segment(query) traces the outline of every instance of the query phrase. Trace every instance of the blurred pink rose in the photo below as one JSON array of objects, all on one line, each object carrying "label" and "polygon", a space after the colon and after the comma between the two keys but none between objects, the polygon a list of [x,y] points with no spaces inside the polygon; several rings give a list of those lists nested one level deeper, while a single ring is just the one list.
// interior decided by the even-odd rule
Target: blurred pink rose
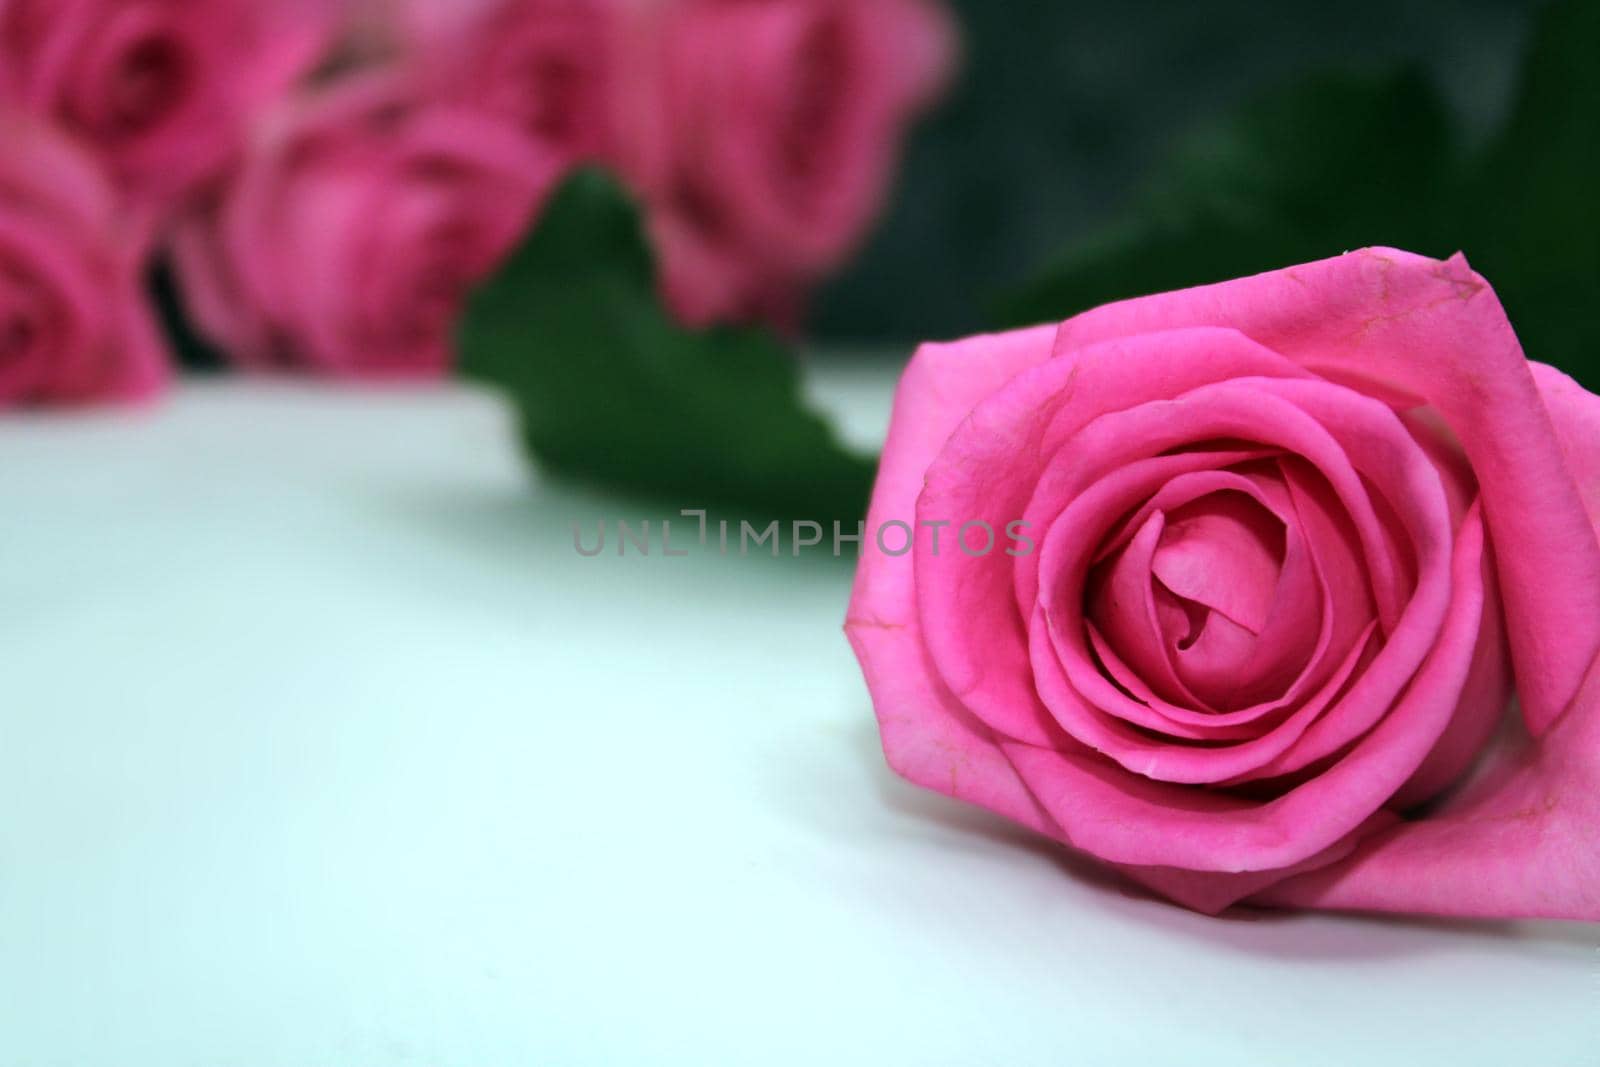
[{"label": "blurred pink rose", "polygon": [[508,5],[512,0],[350,0],[358,21],[372,27],[383,27],[382,31],[390,40],[403,42],[407,47],[423,47],[461,32],[492,12]]},{"label": "blurred pink rose", "polygon": [[120,183],[144,202],[163,205],[217,171],[235,145],[251,113],[278,95],[319,58],[333,27],[333,0],[0,0],[0,98],[49,116],[76,133],[103,154]]},{"label": "blurred pink rose", "polygon": [[212,204],[180,222],[174,244],[182,287],[196,324],[241,365],[258,369],[307,368],[336,377],[411,378],[440,375],[453,360],[452,330],[466,291],[494,268],[524,231],[560,172],[560,163],[505,124],[477,112],[417,100],[413,85],[387,71],[349,80],[317,97],[297,102],[266,123],[240,168]]},{"label": "blurred pink rose", "polygon": [[547,148],[573,158],[598,159],[608,151],[615,127],[613,77],[621,53],[623,14],[640,0],[401,0],[402,32],[435,82],[435,90],[454,102],[482,108],[510,121]]},{"label": "blurred pink rose", "polygon": [[647,219],[648,235],[656,255],[661,295],[674,317],[685,326],[698,329],[721,323],[761,322],[789,335],[799,332],[804,312],[804,287],[787,272],[774,269],[744,254],[717,226],[714,218],[699,217],[690,211],[653,211]]},{"label": "blurred pink rose", "polygon": [[488,12],[502,5],[505,0],[346,0],[341,54],[357,63],[392,60],[404,54],[428,50],[447,45],[453,47],[460,42],[463,31]]},{"label": "blurred pink rose", "polygon": [[667,292],[681,312],[698,319],[709,309],[746,307],[754,294],[786,288],[795,291],[842,263],[854,251],[883,202],[907,124],[942,88],[952,63],[954,36],[943,9],[926,0],[685,0],[632,7],[628,56],[619,79],[621,130],[617,159],[658,216],[656,231],[677,236],[662,243]]},{"label": "blurred pink rose", "polygon": [[93,158],[68,138],[35,117],[0,114],[0,141],[7,149],[0,157],[0,405],[81,403],[98,400],[142,398],[157,390],[165,379],[165,356],[159,336],[142,300],[141,237],[124,229],[115,192]]},{"label": "blurred pink rose", "polygon": [[952,64],[955,37],[945,11],[933,0],[449,0],[367,0],[367,32],[405,42],[436,91],[455,102],[506,117],[543,146],[574,159],[595,161],[617,169],[645,203],[665,298],[678,318],[692,326],[760,319],[786,329],[797,326],[806,289],[850,256],[881,206],[907,124],[942,90]]}]

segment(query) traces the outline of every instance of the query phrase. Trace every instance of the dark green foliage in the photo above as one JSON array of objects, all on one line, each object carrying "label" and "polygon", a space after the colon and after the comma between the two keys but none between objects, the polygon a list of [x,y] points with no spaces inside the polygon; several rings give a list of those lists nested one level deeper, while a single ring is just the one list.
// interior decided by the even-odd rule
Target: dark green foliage
[{"label": "dark green foliage", "polygon": [[998,309],[1005,325],[1057,320],[1106,302],[1248,275],[1379,243],[1439,257],[1461,250],[1500,293],[1529,357],[1560,366],[1592,388],[1600,388],[1600,67],[1600,0],[1564,0],[1546,9],[1536,23],[1516,104],[1506,126],[1481,154],[1469,155],[1458,145],[1441,102],[1426,79],[1413,69],[1382,76],[1323,75],[1267,96],[1187,141],[1157,179],[1136,196],[1122,220],[1069,250]]},{"label": "dark green foliage", "polygon": [[1071,251],[1005,304],[1002,316],[1013,324],[1060,319],[1109,301],[1214,282],[1322,258],[1367,245],[1384,244],[1443,257],[1453,251],[1447,220],[1460,172],[1446,111],[1421,73],[1409,70],[1386,76],[1327,75],[1301,82],[1188,139],[1159,179],[1138,196],[1127,218]]},{"label": "dark green foliage", "polygon": [[496,276],[473,296],[460,333],[463,368],[469,376],[504,388],[519,407],[527,445],[547,472],[653,497],[675,508],[713,505],[752,518],[798,518],[853,523],[864,516],[874,464],[841,448],[825,421],[803,408],[796,358],[771,336],[756,330],[685,331],[669,320],[654,291],[652,261],[633,205],[615,183],[596,171],[573,176],[551,201],[535,231]]}]

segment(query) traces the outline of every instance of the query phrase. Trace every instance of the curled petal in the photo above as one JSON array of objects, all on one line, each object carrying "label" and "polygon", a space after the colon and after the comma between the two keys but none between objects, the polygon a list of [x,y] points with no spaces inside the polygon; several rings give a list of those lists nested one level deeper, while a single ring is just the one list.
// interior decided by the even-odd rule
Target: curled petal
[{"label": "curled petal", "polygon": [[1367,249],[1340,257],[1225,283],[1133,300],[1090,311],[1064,324],[1056,345],[1061,356],[1110,339],[1161,330],[1208,325],[1230,327],[1333,380],[1359,382],[1362,389],[1406,406],[1432,405],[1461,442],[1481,485],[1485,517],[1495,544],[1517,546],[1498,561],[1522,712],[1535,737],[1551,727],[1575,695],[1600,644],[1600,545],[1582,504],[1576,477],[1589,473],[1569,466],[1529,365],[1493,290],[1460,256],[1442,262],[1391,249]]},{"label": "curled petal", "polygon": [[[918,523],[985,521],[998,531],[1021,519],[1032,537],[1041,536],[1055,512],[1030,505],[1053,478],[1070,478],[1074,472],[1053,461],[1054,454],[1093,420],[1129,404],[1168,398],[1194,387],[1245,374],[1304,374],[1286,361],[1231,330],[1193,330],[1129,339],[1047,362],[1048,353],[1002,378],[995,374],[985,353],[1001,347],[989,339],[925,351],[942,354],[938,379],[927,380],[933,362],[920,355],[902,384],[895,411],[912,411],[905,405],[932,397],[942,411],[966,402],[944,430],[937,451],[907,476],[916,482],[915,506],[895,515],[879,509],[880,487],[868,527],[913,513]],[[913,569],[905,560],[900,569],[914,572],[930,653],[947,685],[983,720],[1020,739],[1041,743],[1050,733],[1048,718],[1033,691],[1021,603],[1031,612],[1038,562],[1036,552],[1013,558],[997,552],[977,559],[949,549],[936,555],[920,536]],[[987,378],[994,383],[986,393],[967,393],[965,388]],[[892,436],[884,455],[899,464],[901,450]],[[1034,339],[1054,330],[1045,329],[1007,336]],[[862,574],[878,570],[871,550]],[[1188,469],[1205,469],[1210,460],[1201,460]],[[918,397],[904,395],[915,385]]]},{"label": "curled petal", "polygon": [[1052,750],[1015,742],[1001,742],[1014,767],[1070,843],[1112,863],[1176,868],[1192,871],[1234,873],[1282,870],[1306,862],[1361,829],[1415,772],[1444,731],[1458,705],[1473,657],[1483,604],[1482,570],[1483,528],[1476,509],[1464,524],[1452,560],[1453,597],[1443,630],[1409,688],[1384,719],[1341,760],[1277,798],[1260,804],[1235,795],[1155,781],[1071,750]]},{"label": "curled petal", "polygon": [[[1101,417],[1077,435],[1051,469],[1068,508],[1052,526],[1039,557],[1039,602],[1049,609],[1052,636],[1072,687],[1099,708],[1119,698],[1091,659],[1082,625],[1081,603],[1087,561],[1092,558],[1102,530],[1149,491],[1150,481],[1136,461],[1197,440],[1243,438],[1297,453],[1321,470],[1360,529],[1369,570],[1379,572],[1393,565],[1368,490],[1339,442],[1298,404],[1272,394],[1272,386],[1294,393],[1323,392],[1342,395],[1398,433],[1387,451],[1369,443],[1362,463],[1391,467],[1379,482],[1407,500],[1406,521],[1425,563],[1422,581],[1386,628],[1386,645],[1337,706],[1329,727],[1302,715],[1292,721],[1297,731],[1315,728],[1319,741],[1329,736],[1348,738],[1380,717],[1406,685],[1435,638],[1449,604],[1449,522],[1439,476],[1385,409],[1335,385],[1273,379],[1228,382],[1196,389],[1174,401],[1156,402]],[[1298,767],[1312,759],[1302,748],[1292,757],[1263,743],[1252,750],[1258,760],[1236,764],[1245,755],[1197,751],[1162,756],[1160,773],[1188,781],[1218,781],[1213,775],[1222,765],[1235,768],[1229,773],[1266,772],[1266,761],[1282,756]],[[1139,773],[1152,773],[1142,744],[1136,760]],[[1277,743],[1296,738],[1279,732]]]}]

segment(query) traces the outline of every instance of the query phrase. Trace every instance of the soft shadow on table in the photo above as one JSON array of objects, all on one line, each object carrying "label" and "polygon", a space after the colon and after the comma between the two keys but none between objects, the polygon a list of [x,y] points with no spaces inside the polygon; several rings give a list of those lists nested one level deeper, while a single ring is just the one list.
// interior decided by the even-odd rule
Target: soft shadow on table
[{"label": "soft shadow on table", "polygon": [[[837,758],[855,762],[864,803],[878,804],[895,816],[896,833],[918,833],[945,850],[952,841],[971,840],[950,863],[980,862],[1000,849],[1023,853],[1054,868],[1077,899],[1122,920],[1243,954],[1292,959],[1381,959],[1440,950],[1447,936],[1501,944],[1508,950],[1570,953],[1575,949],[1600,950],[1600,925],[1578,923],[1477,921],[1322,912],[1300,913],[1236,907],[1218,917],[1205,916],[1172,905],[1097,863],[981,809],[913,786],[897,777],[885,763],[870,708],[862,706],[860,726],[839,739]],[[838,781],[838,768],[814,768],[816,789]],[[805,781],[786,782],[790,791],[807,790]],[[827,822],[820,804],[811,813]]]},{"label": "soft shadow on table", "polygon": [[[806,766],[812,755],[796,753],[774,770],[772,803],[789,816],[806,819],[829,838],[862,833],[870,818],[855,819],[839,807],[841,783],[852,790],[853,803],[892,814],[895,835],[911,834],[950,854],[951,864],[981,863],[999,851],[1049,865],[1084,901],[1120,919],[1246,954],[1302,959],[1383,958],[1438,950],[1443,935],[1504,943],[1508,948],[1560,951],[1600,948],[1600,926],[1549,922],[1495,922],[1234,909],[1220,917],[1201,916],[1169,904],[1100,865],[980,809],[918,788],[899,779],[885,764],[870,707],[862,705],[851,729],[834,733],[824,751],[832,753],[826,765]],[[535,594],[548,595],[552,586],[623,600],[657,584],[732,612],[742,610],[754,596],[782,597],[798,569],[811,579],[848,585],[850,561],[759,555],[721,559],[584,560],[574,552],[572,522],[673,518],[670,511],[590,490],[546,482],[524,492],[482,492],[442,487],[439,492],[382,498],[381,510],[447,549],[465,566],[493,572],[496,603],[482,605],[487,609],[527,612]]]}]

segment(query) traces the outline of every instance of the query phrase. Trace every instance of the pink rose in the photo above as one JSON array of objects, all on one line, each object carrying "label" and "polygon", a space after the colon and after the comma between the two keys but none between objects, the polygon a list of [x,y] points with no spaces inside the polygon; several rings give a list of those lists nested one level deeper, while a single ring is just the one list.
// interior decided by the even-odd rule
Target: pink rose
[{"label": "pink rose", "polygon": [[701,319],[756,303],[776,288],[797,291],[849,257],[880,208],[906,126],[942,87],[951,63],[953,34],[941,8],[925,0],[684,0],[634,7],[626,36],[629,57],[618,83],[620,118],[617,158],[659,219],[656,229],[674,236],[661,245],[668,294],[687,317]]},{"label": "pink rose", "polygon": [[95,161],[75,143],[33,117],[0,112],[0,141],[7,149],[0,157],[0,405],[80,403],[99,400],[140,399],[156,391],[166,379],[165,356],[156,326],[147,312],[142,293],[142,236],[126,227],[115,192]]},{"label": "pink rose", "polygon": [[370,39],[381,42],[387,49],[420,49],[433,47],[440,41],[468,31],[480,20],[511,4],[515,0],[348,0],[349,23]]},{"label": "pink rose", "polygon": [[401,11],[406,33],[442,96],[458,103],[484,109],[512,123],[549,150],[577,159],[597,159],[610,150],[616,127],[614,81],[623,39],[622,10],[637,0],[410,0]]},{"label": "pink rose", "polygon": [[715,226],[685,211],[655,211],[647,217],[648,234],[657,260],[660,294],[676,320],[689,328],[702,329],[721,323],[761,322],[790,335],[798,333],[803,315],[804,294],[802,285],[787,272],[775,270],[744,255],[739,248],[729,246]]},{"label": "pink rose", "polygon": [[185,295],[199,327],[241,365],[257,369],[305,368],[341,377],[411,378],[437,376],[451,364],[453,328],[466,292],[494,269],[528,227],[561,165],[504,124],[475,112],[418,101],[407,81],[382,72],[343,83],[324,95],[298,102],[264,126],[247,157],[212,206],[181,222],[173,244]]},{"label": "pink rose", "polygon": [[104,155],[120,182],[144,201],[162,205],[216,172],[236,144],[251,113],[277,96],[318,58],[332,26],[332,0],[0,0],[0,98],[49,116],[78,134]]},{"label": "pink rose", "polygon": [[[1211,913],[1236,903],[1478,916],[1600,919],[1600,399],[1524,356],[1491,288],[1458,257],[1443,263],[1392,250],[1368,250],[1257,277],[1112,305],[1050,327],[923,348],[901,382],[847,628],[867,676],[891,766],[915,783],[982,805],[1088,854],[1181,903]],[[1507,715],[1513,676],[1522,714]]]}]

